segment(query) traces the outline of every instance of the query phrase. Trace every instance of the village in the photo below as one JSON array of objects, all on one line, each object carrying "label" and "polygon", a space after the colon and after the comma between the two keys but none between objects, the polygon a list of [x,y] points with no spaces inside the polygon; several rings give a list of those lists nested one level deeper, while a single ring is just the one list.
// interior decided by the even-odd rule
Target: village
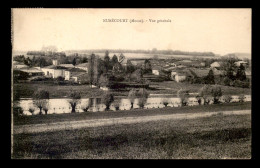
[{"label": "village", "polygon": [[[154,57],[149,59],[135,58],[128,59],[126,54],[120,53],[118,55],[109,56],[109,51],[107,50],[102,54],[96,56],[93,52],[91,55],[74,53],[67,57],[65,53],[35,52],[28,52],[26,57],[19,55],[14,58],[13,64],[15,85],[28,86],[35,86],[35,90],[31,90],[31,96],[26,89],[27,95],[23,95],[23,89],[14,91],[21,97],[20,103],[23,114],[29,115],[42,113],[33,100],[33,93],[37,93],[40,87],[44,89],[50,94],[48,105],[43,108],[48,109],[48,114],[57,113],[71,113],[71,108],[68,102],[74,98],[70,96],[72,89],[80,95],[80,99],[75,108],[76,112],[92,111],[93,112],[109,110],[129,110],[133,108],[154,108],[189,106],[218,103],[214,99],[210,92],[215,85],[221,89],[218,98],[220,103],[231,102],[251,101],[250,90],[251,71],[250,70],[250,61],[238,59],[234,55],[218,58],[203,58],[199,57],[185,58],[169,58],[165,59]],[[237,72],[242,66],[244,79],[240,80],[232,80],[228,78],[237,77]],[[227,61],[232,62],[233,76],[227,78]],[[61,87],[67,87],[58,95],[53,95],[54,92],[47,90],[51,87],[60,90]],[[103,100],[104,93],[110,96],[109,100]],[[47,59],[51,65],[46,66],[42,66],[43,59],[47,65]],[[138,96],[138,91],[145,91],[145,95]],[[72,63],[65,63],[64,58],[68,61],[69,56]],[[200,93],[207,88],[207,93]],[[93,92],[90,94],[85,93],[87,90]],[[41,60],[40,64],[36,65],[38,60]],[[131,91],[135,93],[133,98]],[[32,62],[36,62],[34,66]],[[231,87],[234,89],[227,89]]]}]

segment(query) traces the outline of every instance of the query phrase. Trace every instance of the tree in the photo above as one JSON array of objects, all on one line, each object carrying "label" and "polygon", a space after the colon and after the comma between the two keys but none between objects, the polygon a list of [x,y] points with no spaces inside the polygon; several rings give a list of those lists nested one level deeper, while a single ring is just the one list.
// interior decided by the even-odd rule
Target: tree
[{"label": "tree", "polygon": [[214,73],[212,69],[210,69],[208,74],[205,78],[205,83],[208,84],[215,84],[214,75]]},{"label": "tree", "polygon": [[151,73],[152,71],[152,69],[150,61],[151,60],[145,59],[144,66],[144,73]]},{"label": "tree", "polygon": [[73,58],[73,59],[72,63],[74,67],[76,64],[76,58]]},{"label": "tree", "polygon": [[110,68],[110,59],[108,55],[108,51],[107,51],[105,56],[104,59],[104,63],[105,73],[107,73]]},{"label": "tree", "polygon": [[87,63],[88,61],[87,57],[83,57],[82,62],[83,63]]},{"label": "tree", "polygon": [[241,81],[247,80],[246,79],[245,67],[242,65],[244,64],[240,64],[240,66],[237,71],[236,78],[237,79]]},{"label": "tree", "polygon": [[69,97],[69,100],[68,101],[71,106],[72,110],[71,112],[73,113],[77,112],[74,110],[76,109],[76,105],[80,102],[81,98],[81,97],[80,93],[72,90],[71,91],[68,97]]},{"label": "tree", "polygon": [[139,100],[138,102],[140,107],[143,108],[146,102],[149,95],[149,94],[146,89],[142,88],[138,90],[140,91],[137,92],[137,98],[138,96]]},{"label": "tree", "polygon": [[105,87],[109,86],[109,80],[107,76],[107,75],[102,74],[100,77],[98,83],[99,81],[99,86],[101,87]]},{"label": "tree", "polygon": [[91,87],[92,85],[97,83],[98,79],[98,61],[96,56],[94,55],[96,54],[91,54],[90,58],[89,59],[88,70],[88,74]]},{"label": "tree", "polygon": [[134,65],[132,64],[130,60],[127,61],[126,69],[126,73],[132,73],[136,70]]},{"label": "tree", "polygon": [[164,98],[162,101],[165,107],[167,107],[167,106],[169,103],[167,98]]},{"label": "tree", "polygon": [[111,64],[112,68],[117,62],[118,64],[118,59],[116,55],[114,55],[111,60]]},{"label": "tree", "polygon": [[36,92],[35,92],[33,96],[33,102],[40,110],[39,114],[41,115],[42,113],[42,109],[47,106],[49,99],[49,92],[45,90],[40,90]]},{"label": "tree", "polygon": [[31,107],[30,107],[29,110],[29,111],[33,116],[35,109]]},{"label": "tree", "polygon": [[114,97],[112,93],[107,92],[103,97],[102,100],[103,102],[106,106],[106,110],[109,110],[109,108],[111,104],[114,100]]},{"label": "tree", "polygon": [[131,105],[131,109],[133,109],[134,99],[135,101],[136,95],[137,94],[135,89],[131,89],[128,94],[128,98],[130,101]]},{"label": "tree", "polygon": [[217,86],[214,86],[211,91],[211,95],[212,95],[214,99],[214,103],[216,104],[219,103],[219,99],[222,95],[222,92],[221,87]]}]

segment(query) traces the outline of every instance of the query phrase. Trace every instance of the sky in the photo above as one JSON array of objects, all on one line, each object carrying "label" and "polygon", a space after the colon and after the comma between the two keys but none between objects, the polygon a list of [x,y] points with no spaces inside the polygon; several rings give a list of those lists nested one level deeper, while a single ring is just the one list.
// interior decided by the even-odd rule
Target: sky
[{"label": "sky", "polygon": [[[13,50],[17,51],[40,50],[42,46],[55,45],[59,51],[87,49],[139,49],[150,50],[154,48],[166,50],[168,49],[185,51],[212,52],[222,55],[235,52],[251,53],[251,9],[175,9],[171,8],[167,9],[89,9],[52,9],[34,8],[32,9],[20,8],[12,10],[12,42]],[[103,19],[128,19],[128,22],[104,22]],[[149,19],[158,20],[169,20],[172,22],[149,22]],[[136,22],[129,22],[132,19],[138,20],[143,19],[144,23]]]}]

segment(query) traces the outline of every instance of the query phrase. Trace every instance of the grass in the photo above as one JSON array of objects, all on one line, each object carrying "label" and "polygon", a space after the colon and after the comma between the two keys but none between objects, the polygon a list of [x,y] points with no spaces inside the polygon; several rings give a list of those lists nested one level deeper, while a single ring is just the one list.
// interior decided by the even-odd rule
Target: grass
[{"label": "grass", "polygon": [[244,103],[239,103],[219,104],[199,106],[187,107],[189,106],[179,107],[168,107],[164,108],[144,109],[146,110],[140,109],[127,110],[123,111],[121,110],[114,112],[116,111],[95,112],[97,113],[90,112],[76,113],[58,114],[40,115],[26,116],[14,117],[14,125],[35,124],[46,123],[50,123],[64,121],[88,120],[93,119],[114,118],[121,117],[132,117],[141,116],[169,114],[182,113],[187,113],[206,112],[210,112],[234,110],[244,110],[251,109],[251,102],[242,102]]},{"label": "grass", "polygon": [[[99,97],[105,94],[104,93],[101,89],[96,88],[92,88],[91,89],[89,85],[62,85],[46,83],[44,84],[40,82],[35,82],[33,83],[16,83],[12,86],[14,86],[14,91],[18,93],[21,97],[26,98],[31,98],[34,92],[38,90],[39,89],[44,89],[50,92],[50,98],[62,98],[68,95],[71,89],[72,89],[81,93],[82,98],[95,97]],[[171,94],[176,95],[177,91],[181,88],[183,88],[183,90],[187,90],[191,93],[199,92],[197,91],[204,85],[202,84],[176,83],[178,82],[172,81],[165,81],[163,82],[151,82],[149,86],[148,92],[151,94]],[[222,90],[224,95],[228,95],[247,94],[251,95],[251,89],[247,88],[241,88],[225,86],[220,86]],[[128,93],[127,89],[118,91],[114,90],[110,91],[116,96],[127,97]]]},{"label": "grass", "polygon": [[14,148],[13,158],[25,158],[34,159],[38,158],[71,159],[218,159],[233,158],[231,159],[251,158],[251,115],[242,115],[224,116],[218,115],[210,117],[188,120],[179,120],[173,121],[169,120],[135,124],[129,125],[115,125],[111,126],[59,131],[55,132],[27,134],[22,134],[14,135]]}]

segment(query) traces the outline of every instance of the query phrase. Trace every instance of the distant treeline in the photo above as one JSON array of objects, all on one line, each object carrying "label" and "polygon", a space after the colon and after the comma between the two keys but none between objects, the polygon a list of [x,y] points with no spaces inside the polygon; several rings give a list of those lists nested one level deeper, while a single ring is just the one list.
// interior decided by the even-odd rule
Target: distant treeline
[{"label": "distant treeline", "polygon": [[[136,50],[118,49],[109,49],[108,51],[111,53],[135,53],[152,54],[157,54],[174,55],[184,55],[201,56],[214,56],[216,55],[212,52],[191,52],[175,50],[159,50],[155,49],[151,50]],[[108,50],[106,49],[95,49],[91,50],[69,50],[65,52],[72,53],[104,53]]]},{"label": "distant treeline", "polygon": [[43,56],[66,56],[65,52],[60,52],[46,51],[28,51],[27,54],[28,55]]}]

